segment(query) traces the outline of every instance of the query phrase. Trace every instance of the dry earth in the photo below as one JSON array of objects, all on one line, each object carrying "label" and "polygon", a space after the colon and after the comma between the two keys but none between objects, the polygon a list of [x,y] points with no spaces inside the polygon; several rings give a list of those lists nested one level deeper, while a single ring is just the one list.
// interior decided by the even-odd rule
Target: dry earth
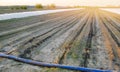
[{"label": "dry earth", "polygon": [[[35,60],[42,62],[51,63],[61,64],[77,66],[93,68],[102,69],[107,69],[114,70],[118,72],[120,71],[120,15],[113,13],[97,9],[90,8],[86,8],[88,9],[85,9],[70,11],[55,13],[43,15],[30,17],[27,18],[15,19],[0,21],[0,52],[2,52],[20,57]],[[78,72],[69,70],[54,68],[48,68],[30,65],[15,61],[6,59],[4,58],[0,58],[0,72]]]}]

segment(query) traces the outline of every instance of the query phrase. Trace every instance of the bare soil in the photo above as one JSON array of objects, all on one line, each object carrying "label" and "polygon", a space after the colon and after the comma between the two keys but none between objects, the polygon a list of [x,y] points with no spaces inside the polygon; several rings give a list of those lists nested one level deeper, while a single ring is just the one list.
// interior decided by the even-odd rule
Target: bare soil
[{"label": "bare soil", "polygon": [[[120,15],[106,11],[105,11],[98,9],[89,8],[85,9],[69,11],[68,11],[43,15],[30,17],[15,19],[0,21],[0,52],[2,52],[20,57],[28,59],[36,60],[42,62],[50,63],[61,64],[76,66],[93,68],[100,69],[108,70],[113,70],[117,72],[119,72],[120,70]],[[76,71],[68,70],[56,68],[48,68],[30,65],[15,61],[2,58],[0,58],[0,72],[52,72],[78,72]]]}]

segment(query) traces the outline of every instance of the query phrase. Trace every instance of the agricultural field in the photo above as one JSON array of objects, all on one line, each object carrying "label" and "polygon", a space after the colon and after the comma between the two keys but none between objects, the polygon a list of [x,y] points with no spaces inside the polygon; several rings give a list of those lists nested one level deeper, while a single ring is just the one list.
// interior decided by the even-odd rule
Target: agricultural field
[{"label": "agricultural field", "polygon": [[[0,23],[0,52],[12,55],[23,58],[30,59],[38,61],[47,63],[60,64],[67,65],[84,67],[100,69],[107,70],[113,70],[117,72],[119,72],[120,70],[120,15],[118,14],[107,11],[101,9],[93,8],[87,8],[85,9],[81,9],[68,11],[53,13],[36,16],[33,16],[24,18],[20,18],[5,20],[1,20]],[[52,72],[77,72],[79,71],[68,70],[64,69],[54,68],[41,67],[27,64],[7,59],[3,58],[0,58],[0,72]]]}]

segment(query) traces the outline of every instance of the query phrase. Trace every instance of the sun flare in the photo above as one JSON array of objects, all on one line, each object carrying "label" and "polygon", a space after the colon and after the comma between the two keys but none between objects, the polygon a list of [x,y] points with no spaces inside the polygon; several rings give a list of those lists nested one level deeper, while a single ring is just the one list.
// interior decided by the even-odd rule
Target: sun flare
[{"label": "sun flare", "polygon": [[115,5],[119,6],[120,4],[120,0],[0,0],[0,6],[11,5],[35,5],[37,3],[43,3],[41,4],[47,5],[51,3],[53,3],[60,6],[71,6],[76,5],[89,6],[104,6],[109,5],[113,5],[117,6]]}]

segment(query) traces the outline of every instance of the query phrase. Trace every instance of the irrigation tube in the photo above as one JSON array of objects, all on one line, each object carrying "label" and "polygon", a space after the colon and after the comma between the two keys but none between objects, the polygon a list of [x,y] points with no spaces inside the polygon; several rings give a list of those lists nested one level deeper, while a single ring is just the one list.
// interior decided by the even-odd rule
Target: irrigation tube
[{"label": "irrigation tube", "polygon": [[86,72],[113,72],[110,70],[102,70],[90,68],[86,68],[74,66],[63,65],[57,64],[50,64],[36,61],[31,60],[18,57],[17,57],[13,55],[9,55],[2,53],[0,53],[0,57],[2,58],[6,58],[14,60],[25,63],[34,65],[39,66],[46,67],[50,67],[61,68],[65,69],[74,70]]}]

